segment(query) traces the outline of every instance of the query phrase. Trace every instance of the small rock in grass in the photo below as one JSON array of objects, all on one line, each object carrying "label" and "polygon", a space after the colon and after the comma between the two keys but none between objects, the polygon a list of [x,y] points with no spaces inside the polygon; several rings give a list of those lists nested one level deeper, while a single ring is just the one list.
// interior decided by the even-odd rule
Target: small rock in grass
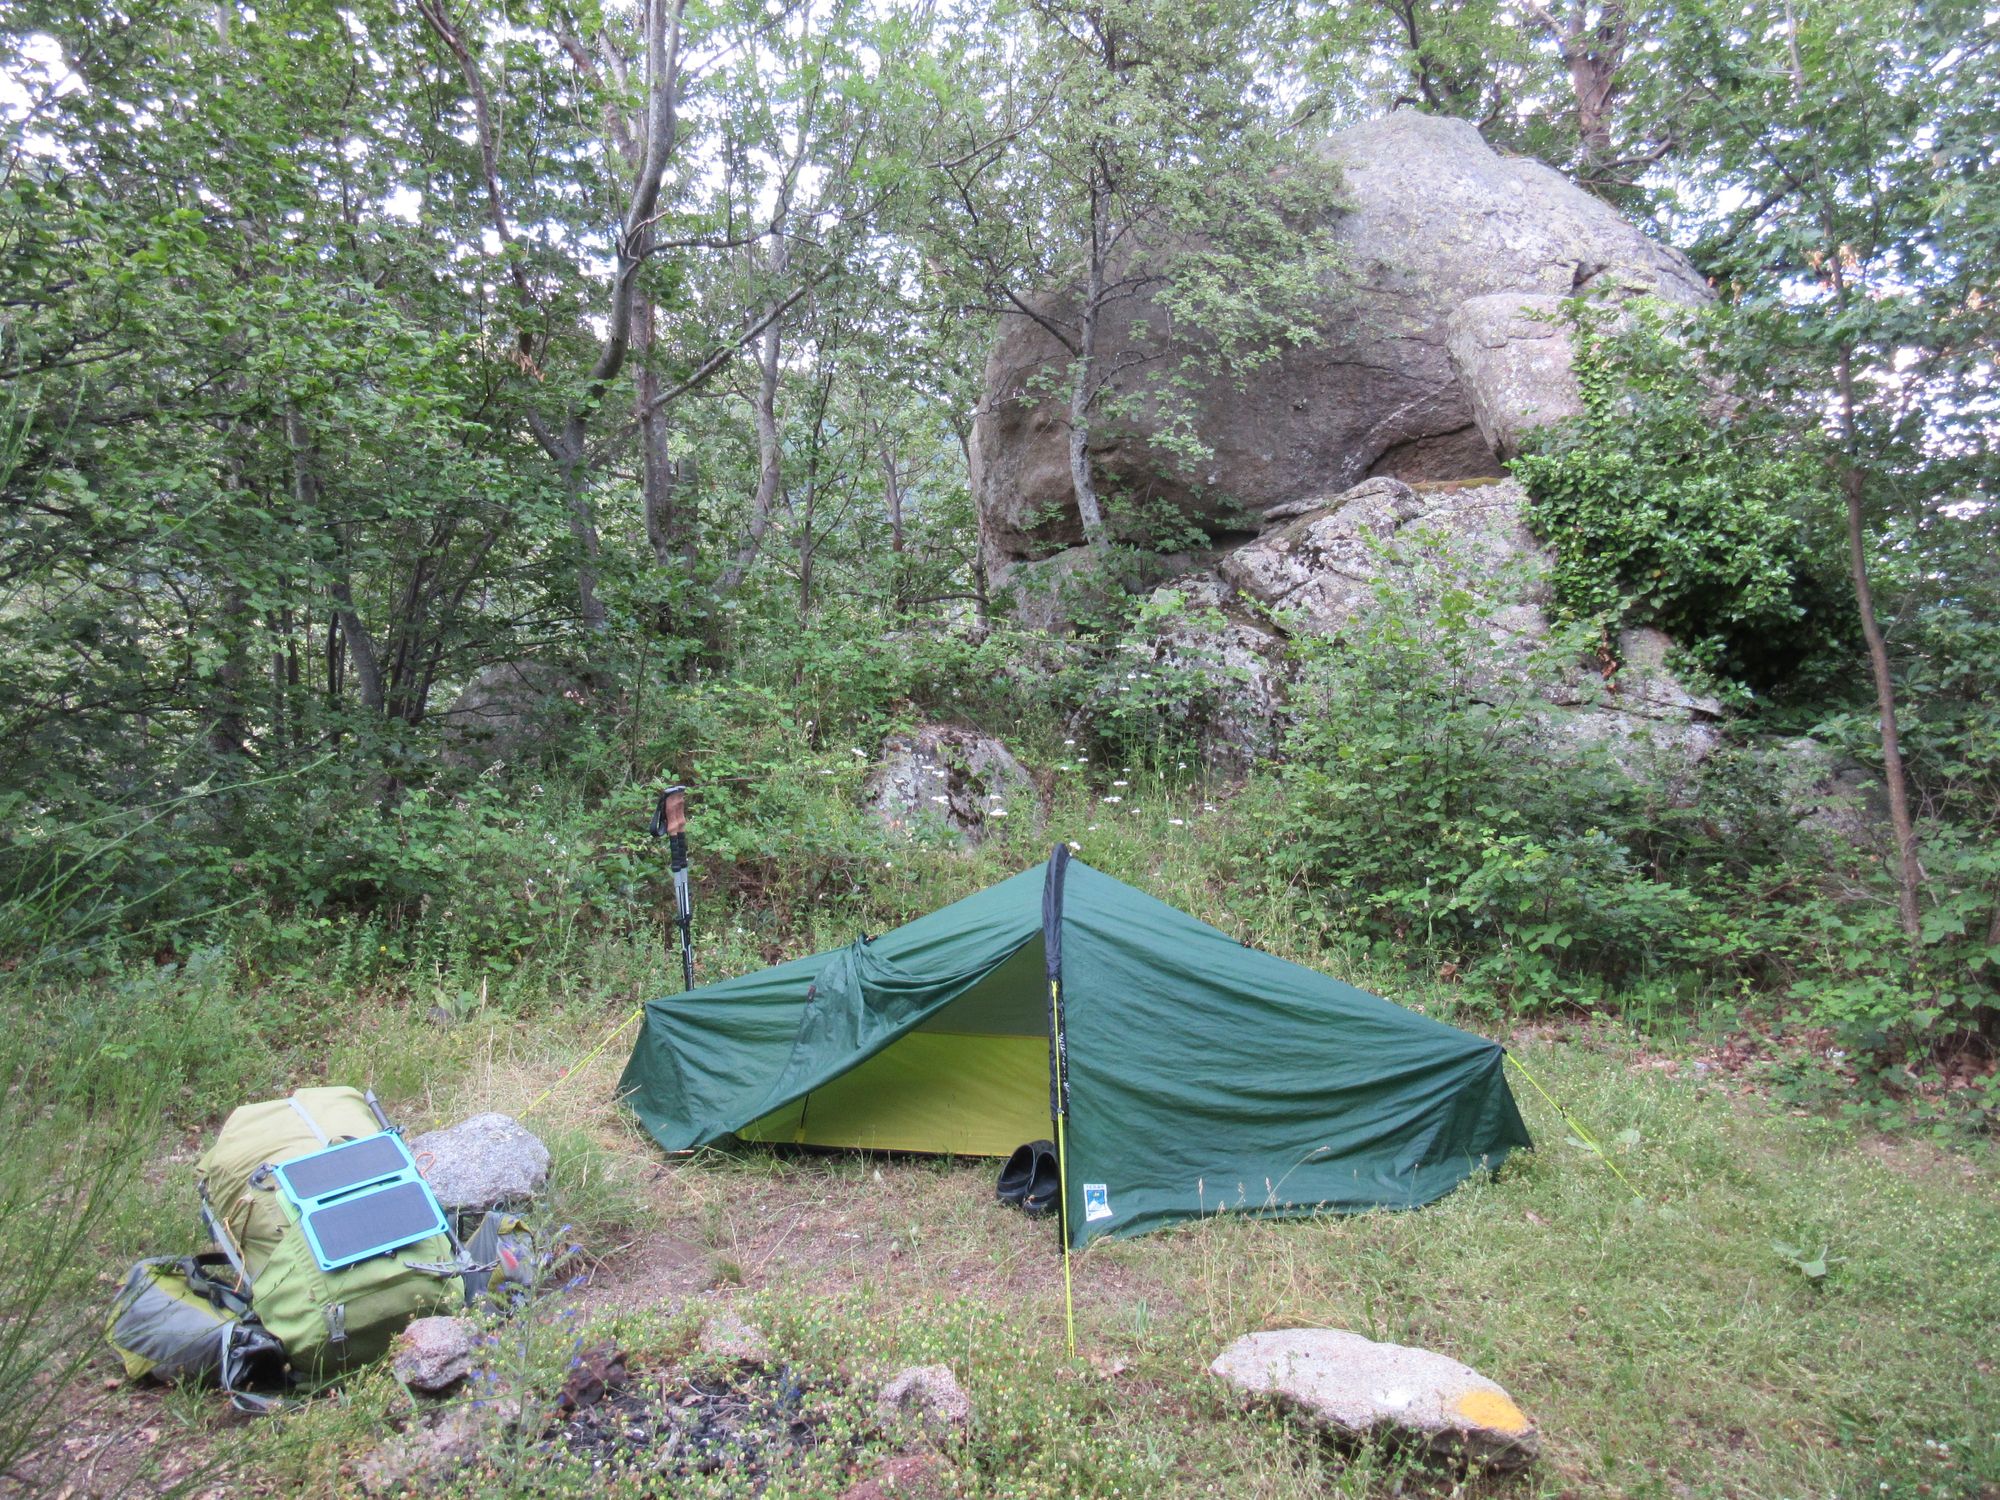
[{"label": "small rock in grass", "polygon": [[431,1409],[418,1424],[361,1460],[354,1473],[362,1494],[394,1497],[440,1484],[519,1424],[522,1410],[516,1400],[493,1402],[469,1402]]},{"label": "small rock in grass", "polygon": [[507,1205],[523,1205],[533,1200],[546,1184],[551,1156],[541,1140],[508,1116],[489,1112],[412,1139],[408,1147],[442,1206],[449,1212],[481,1212]]},{"label": "small rock in grass", "polygon": [[928,1454],[903,1454],[890,1459],[874,1474],[852,1486],[841,1495],[840,1500],[940,1500],[953,1492],[939,1471],[936,1458]]},{"label": "small rock in grass", "polygon": [[774,1354],[764,1333],[728,1308],[722,1308],[710,1315],[703,1324],[698,1343],[701,1352],[711,1357],[766,1365],[773,1362]]},{"label": "small rock in grass", "polygon": [[412,1321],[396,1339],[392,1364],[396,1378],[413,1391],[432,1395],[446,1393],[461,1383],[471,1372],[475,1349],[472,1331],[463,1320],[447,1316],[427,1316]]},{"label": "small rock in grass", "polygon": [[878,1416],[884,1426],[894,1426],[906,1420],[913,1420],[928,1434],[935,1437],[961,1437],[971,1425],[972,1404],[947,1365],[938,1364],[908,1368],[896,1374],[882,1390],[878,1404]]},{"label": "small rock in grass", "polygon": [[608,1344],[586,1350],[574,1357],[557,1399],[557,1409],[566,1415],[594,1406],[624,1390],[631,1382],[626,1353]]},{"label": "small rock in grass", "polygon": [[1341,1440],[1404,1439],[1435,1455],[1465,1458],[1495,1469],[1519,1468],[1540,1454],[1538,1430],[1502,1387],[1457,1361],[1431,1351],[1370,1340],[1343,1330],[1296,1329],[1248,1334],[1229,1345],[1211,1365],[1210,1371],[1249,1396],[1275,1401],[1305,1416]]}]

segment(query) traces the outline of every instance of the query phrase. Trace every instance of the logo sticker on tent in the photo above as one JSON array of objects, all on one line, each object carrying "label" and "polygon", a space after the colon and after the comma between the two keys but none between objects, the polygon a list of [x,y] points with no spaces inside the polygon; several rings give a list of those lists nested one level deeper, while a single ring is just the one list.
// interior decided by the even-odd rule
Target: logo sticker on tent
[{"label": "logo sticker on tent", "polygon": [[1083,1199],[1086,1222],[1092,1222],[1113,1217],[1113,1211],[1109,1203],[1107,1186],[1103,1184],[1095,1184],[1085,1183],[1083,1187]]}]

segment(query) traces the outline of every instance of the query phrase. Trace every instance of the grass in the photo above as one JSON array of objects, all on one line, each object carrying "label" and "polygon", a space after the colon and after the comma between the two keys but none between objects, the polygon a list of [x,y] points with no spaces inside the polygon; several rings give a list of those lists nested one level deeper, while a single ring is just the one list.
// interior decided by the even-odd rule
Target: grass
[{"label": "grass", "polygon": [[[1645,1200],[1636,1202],[1531,1089],[1516,1088],[1541,1149],[1421,1212],[1280,1223],[1231,1218],[1094,1248],[1075,1263],[1080,1360],[1063,1355],[1060,1264],[1051,1232],[991,1203],[989,1164],[741,1153],[665,1159],[609,1101],[630,1032],[591,1052],[641,998],[676,984],[654,932],[583,939],[491,990],[458,973],[378,973],[354,985],[325,966],[255,974],[221,959],[12,1000],[49,1048],[168,1078],[171,1088],[135,1185],[94,1227],[83,1286],[66,1286],[81,1330],[131,1258],[192,1248],[191,1158],[229,1103],[316,1078],[373,1086],[412,1131],[490,1108],[528,1116],[557,1158],[545,1227],[585,1246],[595,1275],[507,1333],[507,1373],[522,1389],[551,1393],[576,1339],[612,1341],[655,1363],[684,1359],[705,1299],[728,1300],[764,1326],[799,1369],[866,1393],[878,1375],[910,1361],[951,1363],[980,1411],[972,1441],[942,1458],[951,1492],[986,1495],[1422,1495],[1750,1497],[2000,1496],[2000,1395],[1991,1330],[2000,1326],[2000,1201],[1990,1157],[1864,1134],[1685,1066],[1691,1042],[1597,1026],[1543,1026],[1511,1037],[1516,1054],[1608,1145]],[[1230,879],[1243,831],[1180,785],[1134,772],[1118,805],[1057,784],[1050,821],[968,855],[894,850],[855,890],[778,908],[749,899],[701,928],[705,977],[847,940],[967,893],[1074,838],[1084,858],[1259,943],[1491,1034],[1502,1025],[1481,999],[1325,945],[1302,894],[1241,895]],[[1330,1325],[1451,1353],[1505,1385],[1542,1426],[1545,1458],[1516,1479],[1467,1479],[1388,1453],[1335,1451],[1273,1414],[1241,1410],[1204,1371],[1219,1347],[1245,1330]],[[209,1464],[230,1471],[232,1489],[333,1495],[352,1489],[354,1466],[411,1408],[385,1370],[365,1372],[297,1414],[244,1428],[205,1395],[101,1389],[102,1360],[69,1411],[69,1441],[86,1441],[99,1492],[159,1490]],[[495,1495],[596,1493],[589,1475],[558,1472],[532,1452],[511,1450],[467,1491]],[[1835,1258],[1816,1282],[1773,1247],[1781,1241]],[[192,1022],[220,1014],[223,1043],[189,1043]],[[795,1492],[837,1495],[845,1480],[826,1472]]]}]

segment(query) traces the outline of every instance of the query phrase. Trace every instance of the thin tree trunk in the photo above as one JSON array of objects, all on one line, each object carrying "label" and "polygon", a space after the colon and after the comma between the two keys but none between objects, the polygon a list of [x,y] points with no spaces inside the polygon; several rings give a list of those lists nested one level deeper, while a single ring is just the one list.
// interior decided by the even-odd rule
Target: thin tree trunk
[{"label": "thin tree trunk", "polygon": [[659,409],[659,380],[650,358],[655,334],[655,309],[649,299],[643,302],[635,319],[634,354],[637,365],[635,384],[635,414],[639,426],[643,515],[649,544],[660,570],[675,571],[682,546],[676,471],[669,452],[669,431],[665,413]]},{"label": "thin tree trunk", "polygon": [[1073,491],[1086,541],[1100,552],[1106,545],[1104,522],[1089,460],[1090,415],[1096,394],[1096,354],[1098,323],[1104,291],[1104,262],[1107,234],[1105,194],[1101,186],[1093,183],[1091,241],[1087,281],[1080,314],[1078,350],[1073,370],[1070,395],[1068,452]]},{"label": "thin tree trunk", "polygon": [[601,542],[590,492],[583,441],[570,447],[568,456],[560,469],[568,503],[569,529],[579,551],[576,576],[580,621],[588,633],[602,632],[608,626],[608,612],[598,590]]},{"label": "thin tree trunk", "polygon": [[[1900,922],[1907,936],[1916,940],[1920,931],[1919,896],[1923,879],[1919,851],[1908,795],[1906,774],[1900,748],[1893,680],[1886,644],[1875,613],[1866,565],[1862,499],[1864,483],[1862,471],[1850,462],[1840,477],[1846,505],[1851,577],[1875,686],[1885,783],[1898,858],[1898,902]],[[1848,360],[1842,356],[1842,386],[1849,381]]]},{"label": "thin tree trunk", "polygon": [[[717,585],[717,593],[725,598],[737,591],[758,555],[769,524],[782,479],[782,455],[776,418],[776,401],[779,381],[780,321],[773,316],[760,340],[760,380],[754,418],[759,441],[760,473],[745,537]],[[783,239],[773,236],[769,255],[773,273],[783,272],[786,258]]]},{"label": "thin tree trunk", "polygon": [[224,657],[215,672],[215,703],[208,736],[210,751],[220,758],[239,759],[247,755],[247,724],[243,694],[247,674],[244,658],[243,632],[247,629],[248,593],[240,584],[231,583],[224,589],[221,608]]},{"label": "thin tree trunk", "polygon": [[337,614],[343,639],[352,662],[361,702],[364,708],[379,713],[385,709],[385,697],[379,664],[372,640],[361,623],[352,601],[350,585],[344,578],[329,585],[329,592],[338,607]]},{"label": "thin tree trunk", "polygon": [[[374,643],[357,614],[343,558],[341,572],[328,584],[328,592],[336,606],[334,617],[338,629],[329,633],[330,651],[337,635],[345,654],[334,656],[329,665],[329,684],[337,700],[344,678],[344,657],[351,657],[363,707],[379,713],[385,708],[384,686]],[[301,515],[311,515],[319,510],[317,480],[312,470],[303,421],[295,409],[288,409],[283,420],[292,463],[294,495]],[[344,525],[337,539],[344,552],[347,540]]]},{"label": "thin tree trunk", "polygon": [[904,557],[906,542],[905,535],[903,497],[898,461],[893,447],[885,438],[879,442],[879,454],[883,468],[886,507],[891,530],[891,607],[900,614],[908,591]]}]

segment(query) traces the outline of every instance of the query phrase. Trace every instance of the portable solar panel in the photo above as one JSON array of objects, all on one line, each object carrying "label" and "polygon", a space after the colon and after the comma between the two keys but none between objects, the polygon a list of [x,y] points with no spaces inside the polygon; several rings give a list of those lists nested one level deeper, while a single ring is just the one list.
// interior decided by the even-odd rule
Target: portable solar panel
[{"label": "portable solar panel", "polygon": [[344,1143],[280,1165],[274,1169],[295,1205],[302,1208],[319,1199],[404,1173],[415,1166],[399,1136],[385,1133]]},{"label": "portable solar panel", "polygon": [[322,1270],[337,1270],[447,1230],[444,1212],[398,1134],[386,1132],[338,1144],[274,1166],[272,1171],[286,1197],[297,1212],[302,1231]]}]

